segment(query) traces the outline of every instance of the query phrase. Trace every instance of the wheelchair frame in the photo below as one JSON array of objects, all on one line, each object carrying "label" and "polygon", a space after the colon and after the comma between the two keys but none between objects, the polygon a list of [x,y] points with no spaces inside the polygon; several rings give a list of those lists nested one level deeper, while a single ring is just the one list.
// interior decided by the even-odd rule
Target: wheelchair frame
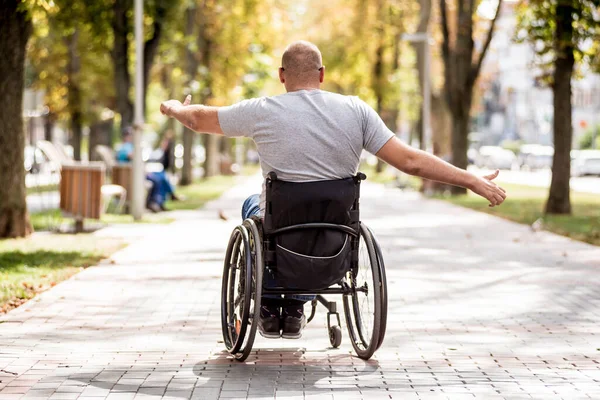
[{"label": "wheelchair frame", "polygon": [[[387,288],[384,263],[380,248],[370,229],[359,221],[359,191],[358,189],[350,212],[353,226],[313,222],[282,227],[278,229],[269,229],[267,234],[259,218],[249,218],[233,230],[227,248],[224,265],[221,299],[221,310],[223,337],[226,348],[237,360],[244,361],[250,353],[255,338],[258,321],[262,296],[266,294],[287,295],[293,294],[304,295],[316,295],[307,322],[311,322],[315,315],[318,302],[328,309],[327,322],[330,344],[335,348],[340,346],[342,338],[341,323],[336,302],[327,300],[323,295],[340,293],[343,297],[343,305],[346,323],[352,346],[360,358],[368,360],[381,345],[384,339],[387,319]],[[323,289],[311,290],[284,288],[263,288],[263,273],[275,259],[274,249],[275,237],[280,234],[305,229],[329,229],[344,232],[351,238],[351,266],[344,276],[337,284]],[[359,293],[369,296],[369,290],[374,296],[373,327],[364,328],[364,316],[359,307]],[[366,277],[364,283],[359,285],[358,278],[360,267],[360,249],[361,239],[366,249],[372,280],[372,289],[370,290]],[[270,207],[269,198],[270,184],[278,178],[272,171],[267,177],[267,207]],[[367,177],[359,172],[354,178],[357,187]],[[335,317],[336,324],[332,324],[331,317]],[[264,222],[269,223],[268,217]]]}]

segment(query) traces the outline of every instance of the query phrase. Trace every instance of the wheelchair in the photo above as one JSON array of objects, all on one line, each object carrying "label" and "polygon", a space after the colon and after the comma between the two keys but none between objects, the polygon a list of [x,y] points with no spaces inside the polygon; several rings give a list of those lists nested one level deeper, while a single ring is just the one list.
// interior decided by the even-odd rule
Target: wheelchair
[{"label": "wheelchair", "polygon": [[341,294],[349,339],[358,357],[368,360],[381,345],[385,336],[387,316],[387,290],[384,261],[381,250],[372,232],[359,218],[360,182],[367,177],[361,173],[347,179],[295,183],[279,180],[274,172],[270,172],[265,181],[266,199],[264,220],[254,217],[247,219],[233,230],[226,251],[222,281],[221,302],[221,317],[223,338],[226,349],[237,360],[244,361],[251,352],[257,329],[262,295],[278,296],[285,305],[285,295],[316,295],[308,321],[313,320],[319,302],[327,309],[327,323],[330,342],[335,349],[340,346],[342,339],[341,323],[336,302],[326,300],[324,295]]}]

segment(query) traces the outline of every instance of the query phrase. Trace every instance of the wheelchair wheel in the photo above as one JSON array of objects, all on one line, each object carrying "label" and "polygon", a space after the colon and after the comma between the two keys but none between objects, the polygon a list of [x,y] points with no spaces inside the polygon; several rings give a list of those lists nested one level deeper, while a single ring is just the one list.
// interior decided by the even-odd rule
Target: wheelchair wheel
[{"label": "wheelchair wheel", "polygon": [[224,342],[227,349],[231,354],[236,355],[242,346],[246,333],[250,311],[252,280],[252,265],[248,231],[245,227],[240,225],[235,228],[230,238],[225,257],[222,282],[221,303],[221,317]]},{"label": "wheelchair wheel", "polygon": [[246,219],[243,224],[248,230],[249,245],[251,258],[251,279],[250,313],[248,318],[248,322],[250,329],[239,351],[235,356],[238,361],[244,361],[249,355],[253,345],[256,334],[260,312],[262,289],[263,264],[262,249],[262,239],[260,233],[260,229],[257,222],[253,219]]},{"label": "wheelchair wheel", "polygon": [[385,297],[380,266],[380,257],[377,252],[372,235],[366,226],[361,222],[359,244],[358,265],[349,272],[348,276],[352,293],[343,297],[344,309],[350,340],[358,356],[363,359],[369,359],[377,349],[383,336],[382,327],[385,331],[385,321],[381,321],[385,314],[382,297]]},{"label": "wheelchair wheel", "polygon": [[341,345],[342,339],[342,331],[340,327],[341,326],[334,325],[329,328],[329,335],[330,343],[333,348],[337,348]]},{"label": "wheelchair wheel", "polygon": [[382,252],[379,244],[375,236],[370,228],[366,227],[370,234],[373,242],[375,251],[377,255],[379,267],[381,283],[381,325],[380,330],[379,341],[377,349],[382,345],[385,336],[387,324],[388,302],[387,282],[385,270],[385,265]]},{"label": "wheelchair wheel", "polygon": [[248,219],[241,225],[235,228],[230,238],[226,253],[222,284],[221,312],[224,343],[228,351],[239,361],[244,361],[249,355],[255,338],[258,319],[253,317],[260,314],[260,302],[262,290],[262,274],[263,270],[262,243],[259,229],[254,220]]}]

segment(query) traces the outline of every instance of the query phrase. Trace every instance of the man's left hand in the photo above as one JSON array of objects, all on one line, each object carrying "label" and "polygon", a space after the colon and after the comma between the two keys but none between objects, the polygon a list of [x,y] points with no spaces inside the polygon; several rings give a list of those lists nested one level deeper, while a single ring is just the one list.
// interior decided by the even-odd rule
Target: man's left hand
[{"label": "man's left hand", "polygon": [[506,191],[501,187],[495,184],[493,181],[499,174],[499,170],[497,170],[493,173],[482,177],[477,177],[476,184],[470,189],[475,193],[485,198],[490,202],[489,206],[492,207],[497,206],[503,203],[506,198]]}]

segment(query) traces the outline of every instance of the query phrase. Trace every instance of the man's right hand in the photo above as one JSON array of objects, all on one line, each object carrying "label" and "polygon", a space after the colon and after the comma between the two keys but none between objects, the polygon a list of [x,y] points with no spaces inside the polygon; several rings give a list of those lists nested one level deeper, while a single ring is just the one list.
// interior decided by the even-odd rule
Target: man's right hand
[{"label": "man's right hand", "polygon": [[160,110],[163,115],[167,115],[168,117],[172,117],[173,115],[173,111],[178,108],[180,107],[189,105],[191,102],[191,95],[187,95],[185,99],[183,104],[178,100],[173,100],[175,99],[164,101],[166,102],[162,102],[160,106]]},{"label": "man's right hand", "polygon": [[481,177],[477,177],[475,183],[471,189],[473,192],[485,198],[490,202],[489,206],[492,207],[499,205],[506,199],[506,191],[495,183],[492,181],[499,175],[499,170],[497,170],[492,174]]}]

